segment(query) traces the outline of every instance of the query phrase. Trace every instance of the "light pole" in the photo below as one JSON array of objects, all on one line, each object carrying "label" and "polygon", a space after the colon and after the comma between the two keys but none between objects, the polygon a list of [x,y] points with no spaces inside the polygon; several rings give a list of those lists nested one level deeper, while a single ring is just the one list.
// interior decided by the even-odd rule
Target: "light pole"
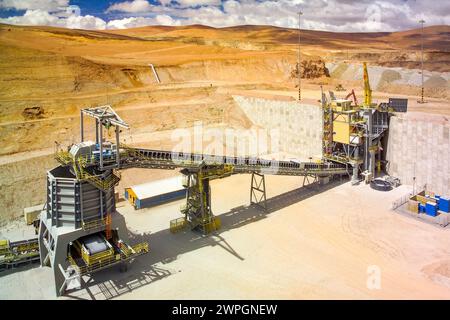
[{"label": "light pole", "polygon": [[301,36],[301,16],[303,13],[304,12],[300,11],[298,13],[298,21],[299,25],[298,32],[298,73],[298,100],[301,101],[301,54],[300,50]]},{"label": "light pole", "polygon": [[424,98],[424,66],[423,68],[424,58],[423,56],[424,52],[424,43],[423,39],[424,33],[424,24],[425,22],[422,18],[419,22],[421,25],[421,68],[421,100],[417,102],[421,103],[425,103]]}]

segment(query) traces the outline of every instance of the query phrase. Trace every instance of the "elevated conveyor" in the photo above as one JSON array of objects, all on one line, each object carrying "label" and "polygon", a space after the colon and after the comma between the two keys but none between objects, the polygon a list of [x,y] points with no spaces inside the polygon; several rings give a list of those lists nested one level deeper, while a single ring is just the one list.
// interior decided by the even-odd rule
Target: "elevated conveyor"
[{"label": "elevated conveyor", "polygon": [[39,261],[39,251],[38,240],[36,237],[35,239],[23,240],[12,242],[7,241],[9,240],[0,240],[0,271],[7,269],[14,268],[23,264],[35,262]]},{"label": "elevated conveyor", "polygon": [[243,173],[255,173],[275,175],[302,176],[308,175],[327,176],[348,174],[347,168],[344,164],[328,163],[300,162],[269,160],[251,157],[232,157],[190,153],[176,152],[136,148],[123,147],[122,152],[120,165],[120,169],[131,168],[174,169],[181,168],[194,169],[202,165],[219,165],[224,164],[232,166],[234,174]]},{"label": "elevated conveyor", "polygon": [[185,178],[187,191],[186,204],[181,210],[184,218],[171,221],[171,232],[181,231],[187,225],[206,234],[218,229],[221,221],[213,215],[211,208],[211,193],[209,181],[220,178],[228,177],[233,174],[252,174],[252,182],[250,196],[250,204],[260,204],[265,210],[265,174],[274,175],[299,176],[316,178],[348,174],[346,164],[337,164],[332,162],[322,163],[269,160],[251,157],[232,157],[190,153],[174,152],[128,147],[121,145],[119,169],[136,168],[163,169],[168,170],[180,168]]}]

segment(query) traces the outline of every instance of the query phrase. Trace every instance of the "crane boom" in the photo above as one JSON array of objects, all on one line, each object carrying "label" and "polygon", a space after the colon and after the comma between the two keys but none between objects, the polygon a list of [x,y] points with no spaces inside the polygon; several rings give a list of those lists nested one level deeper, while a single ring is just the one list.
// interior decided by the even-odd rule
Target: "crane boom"
[{"label": "crane boom", "polygon": [[370,87],[369,78],[368,74],[367,65],[365,61],[363,64],[363,69],[364,89],[364,95],[365,97],[364,102],[364,106],[371,106],[372,100],[372,91]]}]

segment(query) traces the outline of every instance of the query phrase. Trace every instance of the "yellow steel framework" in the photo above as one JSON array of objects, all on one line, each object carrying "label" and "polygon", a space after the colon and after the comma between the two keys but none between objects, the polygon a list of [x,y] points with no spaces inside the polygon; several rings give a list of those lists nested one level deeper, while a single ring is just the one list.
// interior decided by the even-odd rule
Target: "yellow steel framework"
[{"label": "yellow steel framework", "polygon": [[121,178],[119,170],[113,170],[111,174],[105,178],[104,178],[99,175],[92,174],[88,172],[87,167],[89,165],[95,163],[95,161],[92,157],[87,155],[74,158],[69,152],[60,150],[56,152],[55,157],[56,160],[63,165],[71,165],[75,174],[77,179],[86,181],[90,183],[101,190],[105,191],[110,189],[118,184]]},{"label": "yellow steel framework", "polygon": [[219,229],[221,225],[220,219],[214,216],[211,209],[210,188],[209,182],[212,180],[227,177],[233,174],[233,166],[225,164],[216,164],[212,165],[202,165],[194,170],[181,170],[185,176],[187,189],[186,204],[181,208],[181,212],[185,217],[170,221],[170,229],[173,234],[183,229],[188,225],[193,229],[197,229],[203,233],[207,234]]},{"label": "yellow steel framework", "polygon": [[370,87],[368,72],[367,68],[367,64],[365,61],[363,64],[363,70],[364,90],[364,106],[367,107],[371,107],[372,105],[372,91]]},{"label": "yellow steel framework", "polygon": [[101,258],[92,259],[88,259],[87,263],[83,258],[83,262],[79,262],[73,257],[71,253],[68,254],[68,260],[70,265],[81,275],[89,274],[111,266],[116,264],[122,262],[132,259],[140,255],[145,254],[149,252],[149,246],[147,242],[143,242],[133,246],[129,246],[125,244],[120,246],[119,252],[117,253],[103,255]]},{"label": "yellow steel framework", "polygon": [[30,240],[26,240],[11,242],[8,240],[0,240],[0,269],[6,268],[20,264],[24,262],[33,261],[39,258],[39,247],[37,239],[32,239]]}]

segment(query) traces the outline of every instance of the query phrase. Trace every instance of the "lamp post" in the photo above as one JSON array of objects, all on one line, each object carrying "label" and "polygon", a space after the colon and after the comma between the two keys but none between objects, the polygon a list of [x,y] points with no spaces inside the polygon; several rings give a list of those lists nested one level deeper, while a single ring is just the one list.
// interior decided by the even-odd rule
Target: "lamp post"
[{"label": "lamp post", "polygon": [[421,100],[417,102],[421,103],[425,103],[424,98],[424,56],[423,58],[424,52],[424,43],[423,39],[424,33],[424,24],[425,22],[422,18],[419,22],[421,25],[421,68]]},{"label": "lamp post", "polygon": [[301,16],[303,13],[304,12],[300,11],[298,13],[298,21],[299,25],[298,32],[298,74],[298,100],[301,101],[301,53],[300,49],[301,39]]}]

